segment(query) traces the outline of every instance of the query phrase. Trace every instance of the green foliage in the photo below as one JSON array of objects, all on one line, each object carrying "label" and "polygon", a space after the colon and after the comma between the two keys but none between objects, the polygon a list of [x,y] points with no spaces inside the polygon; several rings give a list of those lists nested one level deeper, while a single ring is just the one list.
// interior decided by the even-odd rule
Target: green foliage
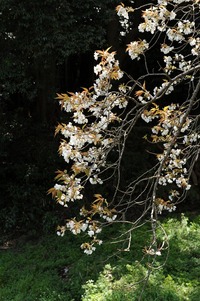
[{"label": "green foliage", "polygon": [[[145,280],[148,274],[148,270],[146,265],[135,261],[136,257],[132,258],[133,264],[126,264],[126,270],[123,269],[122,265],[106,265],[104,269],[100,274],[97,281],[90,280],[83,286],[85,290],[82,301],[121,301],[137,301],[141,296],[141,300],[156,301],[154,300],[165,301],[198,301],[200,289],[199,282],[200,256],[200,225],[199,221],[190,223],[186,217],[182,216],[181,220],[170,219],[163,225],[166,229],[170,243],[170,247],[169,256],[166,265],[162,268],[152,268],[148,283],[145,284]],[[155,263],[155,267],[165,262],[165,255],[164,253],[159,262]]]},{"label": "green foliage", "polygon": [[[79,247],[81,242],[79,237],[75,237],[70,233],[62,238],[54,235],[46,236],[39,239],[26,235],[19,239],[16,247],[12,250],[1,250],[0,257],[0,301],[79,301],[137,301],[143,289],[142,300],[155,301],[198,301],[200,290],[199,282],[200,254],[200,220],[198,216],[192,223],[184,216],[179,220],[174,218],[163,223],[170,240],[170,250],[167,263],[160,269],[153,269],[147,284],[140,282],[147,274],[147,267],[145,261],[136,261],[139,252],[143,258],[142,249],[149,238],[149,232],[146,226],[133,232],[131,252],[115,253],[116,247],[120,249],[120,244],[109,244],[114,236],[119,236],[125,229],[120,229],[117,225],[107,229],[103,232],[105,243],[90,256],[84,255]],[[164,263],[166,253],[161,255],[156,265]]]},{"label": "green foliage", "polygon": [[[91,278],[95,279],[102,268],[106,259],[114,250],[114,246],[104,247],[103,251],[99,249],[94,256],[85,256],[80,249],[80,240],[69,233],[69,234],[62,238],[55,235],[45,236],[38,239],[31,236],[25,235],[19,239],[15,249],[0,251],[0,301],[20,301],[24,300],[29,301],[77,301],[81,299],[81,295],[84,290],[80,287],[83,283]],[[107,235],[112,235],[112,233],[107,232]]]},{"label": "green foliage", "polygon": [[[174,280],[170,275],[166,276],[160,271],[156,271],[150,276],[149,281],[145,286],[142,282],[139,286],[137,282],[145,278],[147,271],[144,267],[137,263],[138,264],[127,265],[127,270],[118,280],[113,277],[115,270],[109,266],[106,266],[104,270],[100,275],[98,279],[95,283],[89,280],[86,285],[82,286],[85,288],[85,294],[82,300],[85,301],[93,301],[97,300],[102,301],[118,301],[122,300],[127,301],[138,300],[141,295],[143,300],[148,300],[153,301],[157,300],[162,301],[170,301],[193,300],[198,300],[194,298],[190,299],[191,294],[195,288],[195,284],[184,282],[179,283]],[[145,290],[143,292],[143,285]]]},{"label": "green foliage", "polygon": [[194,220],[196,221],[190,222],[188,218],[183,215],[180,220],[169,219],[167,223],[167,231],[171,245],[170,250],[169,257],[165,269],[167,273],[172,274],[178,279],[181,280],[187,279],[193,281],[199,279],[200,261],[200,221],[199,217]]},{"label": "green foliage", "polygon": [[[71,283],[68,283],[68,280],[63,278],[60,274],[60,270],[70,263],[74,261],[73,254],[77,256],[77,252],[71,253],[66,250],[66,240],[61,242],[57,237],[50,237],[43,240],[31,244],[26,242],[26,246],[20,248],[20,251],[15,251],[15,258],[13,262],[13,253],[9,252],[5,254],[1,254],[1,263],[0,276],[1,280],[0,291],[1,291],[0,298],[1,301],[8,300],[18,301],[25,300],[29,301],[36,300],[46,301],[61,300],[72,300],[70,290]],[[65,292],[67,286],[69,290]],[[22,240],[21,244],[25,242]]]}]

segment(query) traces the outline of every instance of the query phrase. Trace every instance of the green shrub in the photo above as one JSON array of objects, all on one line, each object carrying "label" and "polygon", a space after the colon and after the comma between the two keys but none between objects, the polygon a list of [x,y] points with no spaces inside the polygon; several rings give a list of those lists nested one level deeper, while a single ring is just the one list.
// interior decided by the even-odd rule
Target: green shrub
[{"label": "green shrub", "polygon": [[[169,255],[165,264],[165,254],[154,263],[155,269],[152,268],[147,284],[145,281],[149,270],[144,262],[138,263],[134,255],[132,259],[133,264],[126,264],[124,269],[123,263],[119,260],[116,265],[106,265],[96,281],[89,280],[83,287],[85,292],[82,297],[82,301],[135,301],[139,300],[158,301],[195,301],[199,300],[200,285],[199,284],[200,258],[200,224],[198,219],[194,222],[190,222],[183,214],[181,220],[174,219],[170,219],[166,222],[163,225],[167,232],[170,245]],[[157,235],[161,235],[161,232]]]}]

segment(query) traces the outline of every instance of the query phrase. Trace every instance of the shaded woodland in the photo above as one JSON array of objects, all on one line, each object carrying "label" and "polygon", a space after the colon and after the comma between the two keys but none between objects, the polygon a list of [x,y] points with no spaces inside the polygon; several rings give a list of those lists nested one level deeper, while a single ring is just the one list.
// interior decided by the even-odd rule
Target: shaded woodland
[{"label": "shaded woodland", "polygon": [[[47,231],[54,229],[58,222],[63,219],[63,213],[47,193],[48,189],[53,185],[53,178],[56,170],[63,167],[64,162],[58,155],[59,137],[54,137],[54,130],[57,123],[69,117],[61,113],[55,93],[75,92],[82,87],[91,87],[93,80],[93,68],[94,64],[93,53],[95,49],[108,48],[111,44],[114,50],[118,50],[121,63],[133,75],[140,72],[139,63],[129,64],[121,53],[129,39],[138,34],[137,30],[133,28],[126,40],[117,38],[119,29],[115,13],[116,0],[90,1],[92,0],[81,1],[73,0],[69,1],[53,0],[46,1],[2,0],[0,10],[0,105],[0,211],[0,227],[3,232],[17,231],[22,232],[28,229]],[[137,174],[141,167],[140,161],[146,167],[140,150],[145,147],[145,142],[137,141],[137,132],[128,143],[129,147],[125,157],[124,168],[127,179]],[[186,201],[179,206],[181,211],[187,210],[198,211],[200,192],[200,169],[198,165],[193,175],[193,187]],[[126,170],[130,160],[135,167],[133,171]],[[110,184],[104,186],[109,195]],[[154,51],[152,58],[152,65],[156,55]],[[149,160],[149,155],[145,153],[145,159]],[[143,132],[142,128],[138,127],[138,131]]]}]

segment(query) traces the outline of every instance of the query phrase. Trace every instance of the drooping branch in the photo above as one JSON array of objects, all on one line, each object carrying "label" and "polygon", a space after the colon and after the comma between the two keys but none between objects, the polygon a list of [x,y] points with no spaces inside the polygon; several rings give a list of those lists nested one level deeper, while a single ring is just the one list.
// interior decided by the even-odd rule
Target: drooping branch
[{"label": "drooping branch", "polygon": [[[122,27],[122,36],[131,31],[130,14],[134,15],[135,11],[141,10],[143,22],[138,25],[139,38],[129,43],[125,49],[130,60],[136,60],[140,62],[143,74],[136,78],[120,69],[120,63],[116,58],[116,53],[109,49],[95,52],[93,57],[97,62],[94,71],[96,78],[92,87],[88,89],[84,88],[82,92],[62,94],[58,95],[59,103],[71,118],[69,123],[58,125],[56,132],[63,135],[59,150],[67,164],[67,169],[58,173],[57,178],[59,182],[50,191],[59,203],[66,208],[72,202],[78,202],[80,210],[76,217],[67,221],[66,225],[58,228],[58,234],[63,235],[67,228],[74,234],[86,232],[91,240],[81,246],[86,254],[91,254],[102,241],[98,236],[104,225],[117,221],[122,222],[124,214],[134,206],[144,206],[141,215],[134,220],[125,221],[132,223],[131,231],[141,223],[145,217],[151,222],[152,230],[152,243],[146,250],[149,255],[157,256],[162,248],[158,250],[156,234],[159,214],[164,210],[172,211],[176,209],[176,205],[184,198],[191,186],[189,182],[193,167],[199,155],[199,116],[194,109],[199,102],[200,76],[200,68],[199,55],[200,48],[199,25],[199,1],[165,0],[160,0],[138,7],[126,7],[122,3],[116,8]],[[139,122],[148,122],[148,131],[145,138],[149,144],[149,152],[155,154],[151,167],[137,176],[134,180],[130,179],[127,187],[122,187],[122,163],[130,136]],[[98,192],[98,186],[113,178],[115,185],[114,190],[108,201]],[[90,185],[97,185],[96,199],[87,206],[83,203],[84,195],[84,188]],[[151,55],[154,50],[159,53],[158,61],[152,67]],[[180,93],[181,89],[188,92],[184,94]],[[141,192],[137,191],[137,187],[141,187]]]}]

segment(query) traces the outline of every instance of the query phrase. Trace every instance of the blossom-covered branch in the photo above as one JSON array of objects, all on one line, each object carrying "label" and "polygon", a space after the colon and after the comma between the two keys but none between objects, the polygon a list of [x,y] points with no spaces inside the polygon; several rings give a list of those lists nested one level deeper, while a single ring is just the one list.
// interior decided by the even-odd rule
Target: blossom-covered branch
[{"label": "blossom-covered branch", "polygon": [[[60,133],[63,137],[58,151],[68,165],[65,171],[59,171],[56,178],[58,182],[50,191],[59,204],[68,207],[71,202],[77,202],[80,209],[76,217],[68,220],[64,226],[58,227],[58,235],[64,235],[67,228],[75,235],[83,232],[87,233],[90,240],[80,245],[86,254],[91,254],[103,241],[99,238],[103,225],[117,221],[122,221],[123,213],[137,204],[144,207],[141,217],[131,222],[135,227],[144,216],[149,217],[152,223],[153,241],[150,248],[146,249],[148,254],[159,256],[162,250],[158,248],[156,240],[156,229],[157,215],[161,214],[163,210],[174,211],[178,203],[184,198],[186,193],[191,187],[190,178],[193,167],[198,158],[200,138],[199,127],[199,115],[195,109],[199,102],[200,88],[200,12],[200,3],[196,0],[156,0],[154,5],[147,3],[142,7],[118,5],[116,9],[122,28],[121,35],[131,34],[131,26],[138,26],[138,39],[128,42],[125,50],[129,59],[140,63],[143,74],[135,78],[120,69],[120,63],[116,57],[117,53],[111,49],[95,51],[94,56],[96,63],[94,70],[96,78],[92,87],[75,93],[58,94],[58,99],[62,108],[71,118],[68,123],[59,124],[56,129],[56,133]],[[121,188],[121,163],[126,146],[127,139],[134,130],[135,125],[141,120],[149,125],[151,133],[146,135],[146,140],[150,142],[149,151],[152,144],[158,146],[155,156],[156,162],[153,167],[129,183],[127,187]],[[98,192],[98,185],[102,185],[106,179],[107,171],[111,171],[108,178],[117,176],[114,195],[108,200]],[[85,185],[97,185],[96,199],[86,206],[83,201]],[[130,22],[129,15],[134,13],[141,11],[142,22],[137,25]],[[152,69],[151,64],[151,54],[155,49],[160,54]],[[112,160],[108,160],[113,151],[118,155]],[[141,184],[143,189],[138,195],[137,188]],[[166,193],[163,196],[163,187]],[[180,94],[182,88],[185,92]]]}]

